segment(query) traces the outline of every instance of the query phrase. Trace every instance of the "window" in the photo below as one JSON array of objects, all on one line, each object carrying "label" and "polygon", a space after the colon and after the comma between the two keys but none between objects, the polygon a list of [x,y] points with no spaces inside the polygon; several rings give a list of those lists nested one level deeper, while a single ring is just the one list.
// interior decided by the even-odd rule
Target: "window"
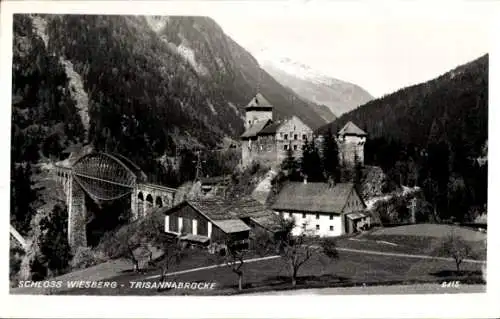
[{"label": "window", "polygon": [[303,134],[302,137],[303,140],[306,140],[307,138],[306,134]]},{"label": "window", "polygon": [[294,140],[297,140],[298,139],[298,135],[296,134],[294,134]]},{"label": "window", "polygon": [[334,215],[332,214],[330,214],[330,220],[333,220]]},{"label": "window", "polygon": [[320,217],[320,215],[318,214],[316,214],[316,219],[319,219]]},{"label": "window", "polygon": [[297,150],[298,146],[296,145],[294,145],[293,148],[295,150]]},{"label": "window", "polygon": [[284,134],[284,140],[287,140],[288,138],[288,134]]},{"label": "window", "polygon": [[284,150],[288,150],[288,145],[284,145]]},{"label": "window", "polygon": [[292,214],[293,213],[289,212],[289,217],[292,217]]},{"label": "window", "polygon": [[306,213],[303,213],[302,216],[302,218],[306,218]]},{"label": "window", "polygon": [[331,232],[332,231],[334,230],[334,226],[330,226],[329,228]]},{"label": "window", "polygon": [[316,230],[320,230],[320,225],[316,225]]}]

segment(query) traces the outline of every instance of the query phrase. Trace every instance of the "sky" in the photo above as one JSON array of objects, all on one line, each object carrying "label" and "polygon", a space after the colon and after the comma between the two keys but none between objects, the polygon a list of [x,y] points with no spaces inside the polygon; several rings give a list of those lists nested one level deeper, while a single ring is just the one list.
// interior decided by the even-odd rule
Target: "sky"
[{"label": "sky", "polygon": [[487,6],[471,6],[460,9],[460,6],[411,6],[398,8],[378,6],[373,10],[368,5],[363,7],[334,5],[312,6],[308,11],[303,5],[299,11],[289,8],[260,10],[250,7],[232,14],[223,11],[210,14],[226,33],[256,57],[260,62],[285,58],[304,64],[326,75],[359,85],[376,97],[393,92],[403,87],[429,80],[444,73],[457,66],[473,60],[484,54],[489,52],[490,22]]}]

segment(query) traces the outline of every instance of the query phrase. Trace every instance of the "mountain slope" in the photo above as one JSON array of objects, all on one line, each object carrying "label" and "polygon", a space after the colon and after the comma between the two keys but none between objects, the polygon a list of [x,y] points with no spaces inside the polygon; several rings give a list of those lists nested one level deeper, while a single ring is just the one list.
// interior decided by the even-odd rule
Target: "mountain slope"
[{"label": "mountain slope", "polygon": [[330,127],[334,132],[348,122],[352,121],[369,133],[369,140],[380,137],[418,146],[425,147],[430,139],[447,141],[454,147],[466,148],[469,156],[476,157],[480,155],[487,137],[488,109],[488,54],[477,59],[454,69],[430,81],[402,89],[394,93],[372,101],[342,116],[335,121],[321,128],[319,132],[325,132]]},{"label": "mountain slope", "polygon": [[[194,147],[214,147],[228,137],[237,138],[243,131],[244,107],[256,92],[256,87],[275,105],[278,117],[296,115],[314,128],[326,123],[314,110],[312,104],[302,100],[290,90],[282,86],[266,73],[261,71],[257,62],[252,56],[226,35],[213,20],[202,17],[166,17],[67,15],[14,15],[13,128],[21,132],[28,130],[33,138],[33,153],[38,153],[44,144],[52,150],[41,155],[61,157],[61,150],[72,144],[89,142],[97,149],[122,153],[143,167],[166,153],[172,155],[179,146]],[[21,146],[15,150],[26,150],[25,133],[13,134],[13,140]],[[25,161],[27,156],[18,154],[14,161]]]},{"label": "mountain slope", "polygon": [[224,97],[234,105],[242,107],[246,105],[258,90],[266,96],[275,109],[278,118],[296,115],[311,127],[316,127],[327,122],[316,111],[317,107],[314,103],[303,99],[291,90],[284,87],[260,67],[256,59],[227,35],[223,31],[214,20],[204,17],[145,17],[150,24],[154,24],[160,37],[172,47],[177,49],[197,69],[200,76],[210,79],[222,90]]},{"label": "mountain slope", "polygon": [[[335,116],[339,116],[354,109],[355,108],[368,102],[373,98],[370,94],[360,87],[356,85],[325,76],[304,65],[292,61],[288,59],[281,59],[277,60],[264,60],[261,66],[283,85],[290,88],[300,96],[319,105],[323,105]],[[323,112],[325,111],[317,110],[326,116],[329,116]],[[332,122],[335,118],[328,120]]]}]

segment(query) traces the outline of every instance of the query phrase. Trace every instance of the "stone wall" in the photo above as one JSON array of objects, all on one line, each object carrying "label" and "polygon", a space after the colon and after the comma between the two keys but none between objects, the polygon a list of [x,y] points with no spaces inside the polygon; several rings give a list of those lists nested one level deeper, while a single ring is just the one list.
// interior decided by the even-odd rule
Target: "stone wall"
[{"label": "stone wall", "polygon": [[303,146],[306,141],[311,141],[313,137],[312,129],[302,122],[301,120],[294,116],[289,120],[282,124],[277,131],[276,139],[277,141],[277,154],[279,162],[283,161],[287,155],[287,149],[291,147],[293,154],[296,159],[301,158]]},{"label": "stone wall", "polygon": [[339,136],[338,140],[339,158],[340,163],[344,166],[355,166],[356,155],[358,160],[363,166],[364,162],[364,145],[366,141],[366,137],[350,136]]}]

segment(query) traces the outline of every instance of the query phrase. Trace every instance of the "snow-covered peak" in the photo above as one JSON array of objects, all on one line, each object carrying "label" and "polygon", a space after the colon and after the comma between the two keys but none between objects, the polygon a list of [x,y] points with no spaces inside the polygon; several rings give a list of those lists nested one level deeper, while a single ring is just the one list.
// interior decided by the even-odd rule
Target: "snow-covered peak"
[{"label": "snow-covered peak", "polygon": [[336,82],[340,82],[305,64],[298,61],[292,60],[291,58],[285,57],[272,53],[268,51],[262,51],[255,55],[257,59],[264,69],[267,65],[268,66],[276,68],[286,73],[302,79],[321,84],[329,85],[336,84]]}]

